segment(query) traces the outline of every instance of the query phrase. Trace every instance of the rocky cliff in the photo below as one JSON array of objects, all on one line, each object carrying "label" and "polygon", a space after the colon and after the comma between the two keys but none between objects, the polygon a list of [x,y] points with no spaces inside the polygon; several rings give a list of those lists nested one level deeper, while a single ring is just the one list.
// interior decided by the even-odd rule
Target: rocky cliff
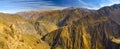
[{"label": "rocky cliff", "polygon": [[48,43],[51,47],[51,49],[119,49],[120,47],[120,26],[118,18],[119,18],[119,14],[118,14],[120,10],[119,11],[120,7],[118,5],[114,5],[110,7],[105,7],[98,10],[91,14],[89,14],[86,16],[81,18],[77,21],[72,24],[73,25],[68,25],[58,29],[59,30],[56,30],[44,36],[42,39]]}]

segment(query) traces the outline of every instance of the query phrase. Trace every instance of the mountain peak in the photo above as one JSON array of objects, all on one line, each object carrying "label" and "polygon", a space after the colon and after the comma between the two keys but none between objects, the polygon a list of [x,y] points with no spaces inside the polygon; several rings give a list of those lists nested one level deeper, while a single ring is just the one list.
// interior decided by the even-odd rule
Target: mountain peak
[{"label": "mountain peak", "polygon": [[116,8],[120,8],[120,4],[115,4],[112,6],[110,7]]},{"label": "mountain peak", "polygon": [[120,4],[115,4],[112,6],[120,6]]},{"label": "mountain peak", "polygon": [[115,4],[111,6],[106,6],[101,8],[100,10],[102,9],[106,9],[104,10],[109,9],[120,9],[120,4]]},{"label": "mountain peak", "polygon": [[68,9],[77,9],[74,7],[67,7],[69,8],[65,8]]}]

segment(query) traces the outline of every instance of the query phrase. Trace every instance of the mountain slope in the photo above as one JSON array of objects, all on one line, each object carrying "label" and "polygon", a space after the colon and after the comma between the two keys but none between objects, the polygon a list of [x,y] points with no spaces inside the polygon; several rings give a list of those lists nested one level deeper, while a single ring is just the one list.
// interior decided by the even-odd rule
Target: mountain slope
[{"label": "mountain slope", "polygon": [[[79,20],[75,22],[71,25],[68,25],[52,32],[44,36],[42,39],[48,43],[52,48],[53,49],[119,49],[120,47],[120,43],[119,45],[120,39],[119,39],[120,37],[120,26],[118,20],[112,18],[114,17],[113,14],[115,15],[116,15],[117,19],[119,16],[119,14],[118,14],[120,10],[119,11],[118,9],[120,9],[120,7],[118,6],[117,6],[117,10],[116,12],[116,7],[113,7],[117,5],[113,5],[114,6],[109,7],[106,8],[114,8],[112,10],[104,8],[100,9],[95,12],[84,17],[79,19]],[[109,12],[109,11],[113,11],[114,12]],[[115,14],[114,13],[115,11]]]},{"label": "mountain slope", "polygon": [[37,35],[37,33],[33,25],[23,18],[21,16],[12,14],[6,14],[0,13],[0,49],[50,49],[50,46],[46,43],[41,40],[39,35]]},{"label": "mountain slope", "polygon": [[50,46],[41,40],[39,35],[35,34],[36,33],[28,34],[23,33],[19,30],[17,30],[15,25],[8,25],[4,23],[1,23],[0,21],[0,40],[1,38],[0,43],[0,49],[49,49],[50,47]]},{"label": "mountain slope", "polygon": [[111,17],[111,19],[115,21],[115,22],[120,24],[120,19],[119,21],[120,16],[119,12],[120,14],[120,4],[114,4],[116,5],[105,7],[101,8],[99,11],[99,12],[104,14],[105,15],[109,15],[107,16]]},{"label": "mountain slope", "polygon": [[23,33],[37,33],[35,29],[34,30],[34,26],[30,23],[28,22],[30,21],[28,21],[22,17],[18,15],[14,14],[6,14],[0,13],[0,22],[7,23],[5,24],[12,25],[13,24],[17,27],[15,28],[19,30]]},{"label": "mountain slope", "polygon": [[[64,26],[69,25],[76,21],[80,18],[86,16],[86,15],[94,12],[93,10],[84,9],[76,8],[66,8],[68,9],[61,10],[47,11],[42,11],[44,12],[38,11],[34,12],[36,11],[32,12],[24,12],[22,13],[21,11],[21,14],[17,13],[20,15],[22,15],[24,17],[30,17],[26,19],[30,20],[34,25],[34,26],[39,34],[43,35],[47,34],[47,33],[55,30],[59,28],[60,27]],[[40,25],[42,24],[46,24],[44,25]],[[45,26],[46,26],[48,27],[46,28]],[[53,27],[55,28],[50,28]]]},{"label": "mountain slope", "polygon": [[95,11],[95,10],[84,9],[80,8],[68,8],[63,10],[45,11],[39,11],[23,12],[15,14],[6,14],[0,13],[0,49],[120,49],[120,19],[119,21],[120,15],[120,4],[114,4],[116,5],[104,7],[100,9]]}]

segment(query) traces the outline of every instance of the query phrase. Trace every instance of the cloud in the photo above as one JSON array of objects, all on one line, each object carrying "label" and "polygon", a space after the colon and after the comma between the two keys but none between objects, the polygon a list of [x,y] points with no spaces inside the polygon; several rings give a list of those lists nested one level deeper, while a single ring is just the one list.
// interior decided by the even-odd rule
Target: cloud
[{"label": "cloud", "polygon": [[43,6],[39,8],[43,8],[41,9],[39,10],[56,10],[68,8],[67,7],[55,6]]},{"label": "cloud", "polygon": [[99,7],[91,3],[85,2],[82,0],[78,0],[80,4],[81,4],[83,8],[94,9],[99,9]]},{"label": "cloud", "polygon": [[105,6],[109,6],[115,4],[119,4],[120,2],[120,0],[90,0],[92,1],[86,0],[60,0],[59,2],[56,0],[1,0],[0,3],[1,3],[0,6],[0,8],[1,6],[0,11],[4,12],[2,11],[7,12],[8,12],[8,13],[12,11],[13,11],[15,12],[13,13],[22,11],[27,10],[50,10],[63,9],[71,6],[76,7],[86,8],[91,9],[96,9],[96,10],[100,8]]},{"label": "cloud", "polygon": [[105,0],[107,1],[102,0],[102,3],[100,3],[100,7],[109,6],[113,5],[114,4],[120,4],[120,0]]},{"label": "cloud", "polygon": [[33,10],[50,10],[63,9],[67,7],[57,6],[56,6],[51,2],[53,1],[38,1],[40,2],[33,1],[31,2],[27,1],[29,2],[24,2],[20,3],[19,7],[20,6],[24,8],[27,8]]},{"label": "cloud", "polygon": [[[120,4],[120,0],[91,0],[91,2],[85,2],[82,0],[78,0],[79,2],[82,6],[82,7],[90,9],[98,9],[105,6],[110,6],[114,4]],[[94,4],[95,1],[97,4]]]},{"label": "cloud", "polygon": [[[14,13],[22,11],[31,10],[51,10],[62,9],[66,7],[59,6],[55,6],[52,2],[53,1],[49,1],[39,0],[40,1],[36,0],[3,0],[1,1],[0,2],[0,3],[4,3],[1,5],[0,6],[1,6],[0,11],[0,12],[9,13]],[[15,11],[13,12],[10,11]]]}]

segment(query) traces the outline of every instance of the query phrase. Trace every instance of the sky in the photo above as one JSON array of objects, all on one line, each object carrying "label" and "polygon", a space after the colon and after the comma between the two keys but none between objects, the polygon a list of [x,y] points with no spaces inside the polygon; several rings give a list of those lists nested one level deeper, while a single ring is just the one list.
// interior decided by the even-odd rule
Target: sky
[{"label": "sky", "polygon": [[87,8],[90,9],[98,9],[105,6],[109,6],[115,4],[119,4],[120,2],[120,0],[0,0],[0,12],[9,13],[14,13],[23,11],[36,10],[53,10],[62,9],[70,7]]}]

